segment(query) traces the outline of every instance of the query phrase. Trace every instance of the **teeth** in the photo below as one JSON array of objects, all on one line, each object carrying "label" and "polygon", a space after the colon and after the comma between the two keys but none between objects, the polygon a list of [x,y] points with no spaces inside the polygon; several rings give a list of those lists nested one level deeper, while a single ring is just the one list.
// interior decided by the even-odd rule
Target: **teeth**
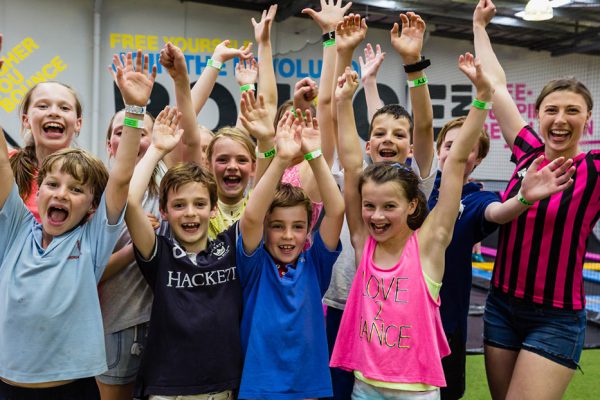
[{"label": "teeth", "polygon": [[569,133],[569,131],[561,130],[553,130],[550,132],[554,135],[568,135]]},{"label": "teeth", "polygon": [[196,228],[200,225],[197,223],[183,223],[182,226],[184,228]]},{"label": "teeth", "polygon": [[64,129],[64,128],[61,124],[55,123],[46,123],[48,124],[44,124],[43,128],[46,129]]},{"label": "teeth", "polygon": [[288,245],[283,245],[278,247],[282,248],[281,249],[287,250],[291,250],[296,246]]}]

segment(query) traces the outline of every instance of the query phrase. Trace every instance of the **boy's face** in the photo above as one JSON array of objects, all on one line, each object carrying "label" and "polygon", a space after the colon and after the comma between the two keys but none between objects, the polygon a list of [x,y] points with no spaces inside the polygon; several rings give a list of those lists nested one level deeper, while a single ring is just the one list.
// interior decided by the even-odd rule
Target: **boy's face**
[{"label": "boy's face", "polygon": [[266,235],[265,242],[266,248],[273,258],[287,264],[294,264],[304,247],[308,233],[308,219],[306,207],[302,205],[297,205],[292,207],[277,207],[267,216],[265,229]]},{"label": "boy's face", "polygon": [[[460,132],[461,127],[456,127],[447,131],[446,135],[438,153],[439,164],[439,168],[443,171],[444,164],[448,157],[452,145],[456,140]],[[464,179],[465,177],[465,181],[475,168],[476,166],[480,164],[482,160],[478,158],[479,150],[479,140],[473,148],[469,154],[465,168]]]},{"label": "boy's face", "polygon": [[85,185],[69,174],[60,171],[61,165],[57,162],[44,178],[38,191],[37,200],[38,208],[43,228],[44,234],[52,237],[60,235],[71,230],[80,224],[83,219],[89,214],[94,212],[95,209],[92,204],[94,196],[93,190],[89,185]]},{"label": "boy's face", "polygon": [[410,123],[407,118],[402,117],[397,119],[391,114],[381,114],[372,120],[372,127],[370,139],[366,144],[366,151],[374,162],[390,161],[404,163],[409,155],[410,149]]},{"label": "boy's face", "polygon": [[208,188],[204,184],[197,182],[191,182],[179,187],[177,191],[171,189],[168,193],[167,210],[161,210],[163,219],[167,220],[177,241],[188,251],[197,253],[203,250],[206,246],[208,227],[209,220],[212,212]]}]

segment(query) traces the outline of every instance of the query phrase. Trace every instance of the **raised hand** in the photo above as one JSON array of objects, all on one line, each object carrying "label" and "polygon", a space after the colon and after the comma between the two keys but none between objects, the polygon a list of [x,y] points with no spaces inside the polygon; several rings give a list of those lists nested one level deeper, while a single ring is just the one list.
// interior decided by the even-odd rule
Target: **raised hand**
[{"label": "raised hand", "polygon": [[337,23],[341,21],[346,13],[352,5],[352,2],[348,2],[345,6],[342,7],[342,0],[331,0],[321,0],[320,3],[321,7],[321,11],[317,12],[309,7],[302,10],[302,13],[306,14],[312,18],[319,26],[324,34],[325,33],[335,30]]},{"label": "raised hand", "polygon": [[254,28],[255,39],[257,43],[268,43],[270,40],[270,32],[271,26],[275,16],[277,9],[277,4],[270,6],[268,10],[263,10],[260,22],[258,22],[252,17],[251,21]]},{"label": "raised hand", "polygon": [[352,70],[350,67],[346,67],[343,75],[338,78],[337,85],[335,91],[335,98],[337,102],[345,100],[351,100],[358,87],[358,76],[357,72]]},{"label": "raised hand", "polygon": [[141,50],[137,50],[135,65],[132,59],[132,53],[128,52],[125,57],[125,64],[121,63],[121,58],[116,53],[113,57],[113,64],[116,69],[116,74],[113,68],[109,67],[109,71],[112,75],[122,95],[126,105],[146,106],[151,93],[156,76],[156,66],[153,66],[151,74],[148,73],[149,63],[148,54],[142,55]]},{"label": "raised hand", "polygon": [[296,82],[294,89],[293,104],[296,109],[304,110],[310,108],[313,101],[317,96],[318,92],[317,83],[313,80],[307,77]]},{"label": "raised hand", "polygon": [[544,159],[543,154],[535,159],[526,172],[521,184],[521,194],[527,201],[534,202],[541,200],[553,194],[567,189],[573,182],[572,177],[576,169],[573,165],[573,160],[560,157],[554,160],[544,167],[540,169],[539,168]]},{"label": "raised hand", "polygon": [[150,213],[146,213],[146,215],[148,219],[149,220],[153,230],[157,230],[160,226],[160,222],[159,220],[154,214]]},{"label": "raised hand", "polygon": [[399,53],[403,60],[404,64],[412,64],[420,61],[426,24],[421,18],[421,17],[413,12],[409,12],[405,14],[400,14],[400,17],[402,25],[401,32],[398,23],[395,22],[390,32],[391,36],[391,43],[394,49]]},{"label": "raised hand", "polygon": [[363,41],[366,36],[367,29],[366,20],[357,14],[350,14],[349,16],[345,16],[343,20],[339,22],[336,27],[336,47],[338,52],[343,51],[352,51]]},{"label": "raised hand", "polygon": [[238,49],[228,47],[231,41],[228,40],[224,40],[215,47],[212,58],[217,61],[221,62],[225,62],[235,57],[242,59],[247,59],[252,58],[253,55],[251,51],[252,47],[252,43],[251,42],[244,46],[242,46]]},{"label": "raised hand", "polygon": [[291,112],[287,111],[280,120],[277,126],[276,138],[276,146],[277,152],[275,156],[285,161],[289,162],[302,155],[301,140],[301,132],[300,121],[294,118],[293,114]]},{"label": "raised hand", "polygon": [[307,108],[305,118],[299,120],[299,128],[301,131],[301,147],[302,153],[306,154],[321,148],[321,136],[320,131],[318,125],[317,119],[312,116],[312,112]]},{"label": "raised hand", "polygon": [[261,93],[256,100],[253,91],[247,91],[243,93],[240,105],[241,113],[239,117],[240,121],[246,130],[258,141],[264,141],[272,139],[275,135],[275,130],[273,124],[273,119],[265,104],[264,98]]},{"label": "raised hand", "polygon": [[235,69],[235,79],[239,86],[251,84],[256,84],[258,77],[258,66],[254,57],[249,58],[251,59],[240,59]]},{"label": "raised hand", "polygon": [[166,154],[173,150],[179,142],[183,133],[183,129],[178,129],[178,124],[181,117],[181,113],[179,113],[176,107],[171,108],[167,105],[159,114],[155,120],[152,135],[152,146],[163,153]]},{"label": "raised hand", "polygon": [[488,76],[483,71],[480,60],[474,57],[471,53],[468,52],[459,56],[459,68],[469,79],[477,89],[477,99],[484,101],[490,101],[493,93],[493,90],[491,82]]},{"label": "raised hand", "polygon": [[180,48],[174,45],[170,42],[167,42],[163,47],[160,52],[159,62],[162,66],[166,68],[168,72],[172,79],[176,79],[187,74],[187,68],[184,55]]},{"label": "raised hand", "polygon": [[496,13],[496,8],[491,0],[479,0],[479,2],[475,9],[473,16],[473,26],[479,26],[485,28],[490,22]]},{"label": "raised hand", "polygon": [[361,78],[363,82],[369,79],[375,79],[379,69],[383,62],[386,53],[381,51],[381,48],[379,44],[376,45],[376,50],[374,51],[372,46],[369,42],[364,50],[364,57],[365,55],[364,61],[362,57],[363,56],[359,56],[359,61],[361,72]]}]

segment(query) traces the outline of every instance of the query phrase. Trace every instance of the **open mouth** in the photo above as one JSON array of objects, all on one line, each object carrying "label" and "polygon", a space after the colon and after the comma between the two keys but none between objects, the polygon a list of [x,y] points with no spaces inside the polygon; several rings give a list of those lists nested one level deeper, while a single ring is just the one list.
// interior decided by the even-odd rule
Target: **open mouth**
[{"label": "open mouth", "polygon": [[50,206],[47,212],[48,220],[51,224],[55,225],[59,225],[63,223],[67,218],[69,214],[68,210],[64,208],[55,206]]},{"label": "open mouth", "polygon": [[280,245],[278,247],[283,254],[289,254],[293,253],[293,252],[296,247],[297,246],[291,245]]},{"label": "open mouth", "polygon": [[237,176],[224,176],[223,181],[226,187],[234,187],[240,184],[241,182],[241,177]]},{"label": "open mouth", "polygon": [[555,142],[565,142],[570,138],[571,134],[571,132],[567,130],[550,130],[549,133],[550,138]]},{"label": "open mouth", "polygon": [[188,233],[194,233],[198,231],[200,226],[200,224],[198,223],[182,223],[181,226],[183,230],[184,231]]},{"label": "open mouth", "polygon": [[50,136],[60,136],[64,133],[65,129],[64,125],[61,124],[56,122],[48,122],[42,126],[44,133]]},{"label": "open mouth", "polygon": [[379,224],[370,223],[372,230],[375,234],[382,234],[384,233],[389,229],[390,225],[389,223]]},{"label": "open mouth", "polygon": [[378,152],[379,156],[383,158],[392,158],[397,156],[398,152],[394,150],[390,149],[383,149]]}]

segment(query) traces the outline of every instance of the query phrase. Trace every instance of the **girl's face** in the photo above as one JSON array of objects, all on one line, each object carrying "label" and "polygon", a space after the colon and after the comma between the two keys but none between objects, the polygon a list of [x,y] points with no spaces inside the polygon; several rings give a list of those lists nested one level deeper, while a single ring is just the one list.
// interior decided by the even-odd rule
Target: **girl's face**
[{"label": "girl's face", "polygon": [[[114,116],[111,128],[112,132],[110,137],[107,142],[107,149],[110,158],[115,157],[120,142],[121,136],[123,130],[125,113],[124,111],[120,111]],[[137,161],[139,161],[143,156],[151,143],[151,134],[153,126],[153,120],[149,115],[145,115],[144,120],[144,129],[143,127],[138,152]]]},{"label": "girl's face", "polygon": [[81,130],[82,118],[77,116],[76,99],[72,92],[64,86],[55,82],[46,82],[37,86],[31,96],[29,105],[22,117],[23,127],[31,131],[36,148],[44,150],[50,153],[69,147],[75,135]]},{"label": "girl's face", "polygon": [[370,234],[376,241],[383,242],[396,237],[401,230],[409,230],[407,222],[408,217],[414,213],[416,209],[416,200],[408,201],[401,186],[397,183],[393,182],[388,182],[380,184],[367,180],[362,187],[362,219]]},{"label": "girl's face", "polygon": [[578,144],[581,137],[591,116],[591,111],[588,111],[587,105],[583,97],[575,92],[562,90],[553,92],[548,95],[542,100],[538,113],[541,134],[544,139],[548,156],[553,159],[559,156],[574,157],[578,152]]},{"label": "girl's face", "polygon": [[227,204],[234,204],[240,201],[243,197],[250,178],[254,174],[255,164],[246,147],[241,143],[227,137],[221,137],[214,143],[210,165],[216,181],[219,200]]}]

